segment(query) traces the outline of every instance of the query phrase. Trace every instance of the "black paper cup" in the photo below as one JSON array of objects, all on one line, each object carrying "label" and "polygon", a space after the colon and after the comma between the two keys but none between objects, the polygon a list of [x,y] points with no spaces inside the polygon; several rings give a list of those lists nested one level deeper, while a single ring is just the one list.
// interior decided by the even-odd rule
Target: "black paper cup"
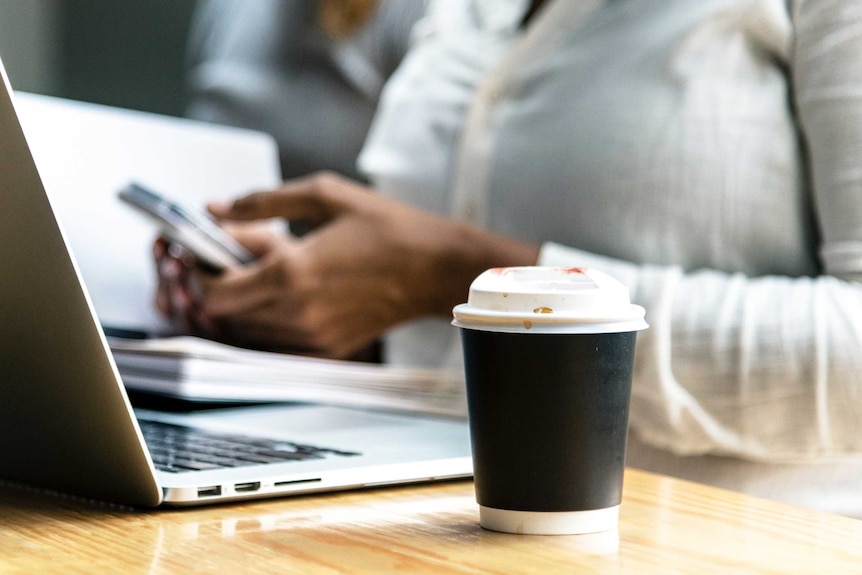
[{"label": "black paper cup", "polygon": [[477,502],[482,526],[495,531],[535,534],[569,534],[598,532],[616,529],[621,501],[636,332],[645,327],[642,308],[630,304],[624,287],[595,270],[547,268],[510,268],[486,272],[473,283],[470,301],[455,309],[455,324],[461,327]]}]

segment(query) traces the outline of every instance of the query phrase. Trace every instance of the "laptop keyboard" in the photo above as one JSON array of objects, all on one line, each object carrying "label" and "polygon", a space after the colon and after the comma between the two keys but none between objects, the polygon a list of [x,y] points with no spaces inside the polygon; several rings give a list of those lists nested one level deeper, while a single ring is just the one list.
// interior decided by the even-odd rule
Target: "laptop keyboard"
[{"label": "laptop keyboard", "polygon": [[242,467],[262,464],[321,459],[330,456],[357,456],[359,453],[290,442],[214,432],[169,423],[147,420],[138,420],[156,469],[169,472],[183,472],[195,470],[208,470],[231,467]]}]

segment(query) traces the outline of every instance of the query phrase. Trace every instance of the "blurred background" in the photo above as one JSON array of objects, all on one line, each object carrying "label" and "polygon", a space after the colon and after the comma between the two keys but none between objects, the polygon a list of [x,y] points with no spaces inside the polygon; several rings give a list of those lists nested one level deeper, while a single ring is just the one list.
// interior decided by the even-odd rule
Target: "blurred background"
[{"label": "blurred background", "polygon": [[186,100],[183,79],[186,40],[195,0],[0,0],[0,51],[14,89],[172,115],[182,115]]}]

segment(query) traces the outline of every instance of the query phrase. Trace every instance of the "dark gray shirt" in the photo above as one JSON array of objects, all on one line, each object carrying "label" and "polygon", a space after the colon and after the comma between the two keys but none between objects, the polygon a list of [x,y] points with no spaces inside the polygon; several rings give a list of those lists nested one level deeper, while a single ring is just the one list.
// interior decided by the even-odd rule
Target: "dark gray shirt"
[{"label": "dark gray shirt", "polygon": [[301,0],[202,0],[197,8],[190,38],[188,86],[191,100],[187,115],[193,118],[260,130],[272,134],[279,144],[284,178],[290,178],[321,169],[331,169],[355,178],[359,177],[355,164],[376,107],[380,89],[408,49],[411,27],[424,11],[425,2],[418,0],[387,0],[382,2],[370,20],[354,34],[344,39],[331,39],[318,27],[316,19],[317,3]]}]

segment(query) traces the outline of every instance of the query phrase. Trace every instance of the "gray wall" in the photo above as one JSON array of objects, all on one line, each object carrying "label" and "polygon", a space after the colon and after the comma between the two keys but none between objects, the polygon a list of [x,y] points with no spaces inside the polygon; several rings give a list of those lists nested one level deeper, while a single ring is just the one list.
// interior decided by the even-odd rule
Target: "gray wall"
[{"label": "gray wall", "polygon": [[20,90],[39,92],[52,92],[58,89],[57,62],[59,33],[56,4],[59,0],[0,0],[0,53],[13,85]]},{"label": "gray wall", "polygon": [[183,79],[186,38],[195,0],[0,0],[0,50],[14,87],[23,90],[129,108],[180,115],[185,105]]}]

